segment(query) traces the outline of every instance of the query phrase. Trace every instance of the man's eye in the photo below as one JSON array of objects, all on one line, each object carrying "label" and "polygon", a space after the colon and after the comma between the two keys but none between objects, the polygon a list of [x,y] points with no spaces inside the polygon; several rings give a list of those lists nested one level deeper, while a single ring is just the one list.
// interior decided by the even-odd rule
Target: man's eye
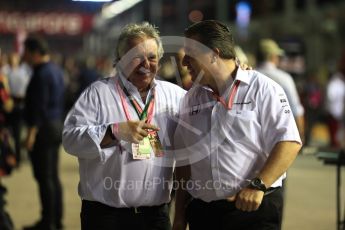
[{"label": "man's eye", "polygon": [[133,59],[133,61],[140,61],[144,58],[141,56],[134,56]]},{"label": "man's eye", "polygon": [[149,58],[151,60],[156,60],[157,59],[156,55],[150,55]]}]

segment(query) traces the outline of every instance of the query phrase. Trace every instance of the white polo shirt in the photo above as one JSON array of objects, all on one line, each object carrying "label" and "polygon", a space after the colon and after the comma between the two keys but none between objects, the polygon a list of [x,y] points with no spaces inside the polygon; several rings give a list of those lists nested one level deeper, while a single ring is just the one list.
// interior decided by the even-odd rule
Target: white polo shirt
[{"label": "white polo shirt", "polygon": [[286,94],[293,113],[295,117],[302,116],[304,115],[304,109],[300,101],[300,100],[295,83],[291,75],[286,72],[279,69],[272,63],[268,62],[264,62],[257,70],[270,78],[279,84],[284,90]]},{"label": "white polo shirt", "polygon": [[[149,98],[154,86],[156,92],[154,110],[154,116],[151,123],[161,128],[158,134],[165,150],[164,157],[156,157],[152,154],[149,160],[133,160],[130,142],[121,141],[121,147],[117,145],[102,149],[100,145],[109,124],[128,121],[127,120],[116,85],[116,83],[120,78],[130,94],[135,98],[143,109],[144,105],[137,88],[124,78],[119,76],[101,80],[94,83],[83,92],[69,113],[65,121],[63,133],[63,146],[67,152],[78,157],[80,177],[79,188],[79,194],[82,199],[100,202],[113,207],[133,207],[158,205],[169,202],[172,182],[173,164],[173,153],[168,150],[172,148],[172,140],[175,129],[180,102],[186,91],[171,83],[155,80],[147,98]],[[132,120],[140,120],[128,98],[125,98]]]},{"label": "white polo shirt", "polygon": [[[264,165],[272,149],[278,141],[295,141],[301,143],[298,131],[284,91],[277,83],[256,71],[244,71],[239,68],[235,80],[241,81],[234,99],[232,109],[228,110],[212,96],[212,90],[197,85],[189,91],[181,104],[179,125],[176,129],[175,138],[176,157],[179,162],[188,161],[191,165],[191,180],[185,185],[192,196],[208,202],[214,200],[224,199],[235,194],[240,190],[248,185],[250,180],[257,176]],[[272,185],[272,187],[281,186],[283,176]],[[223,96],[228,101],[231,86],[225,92]]]},{"label": "white polo shirt", "polygon": [[344,113],[345,91],[345,80],[344,82],[345,76],[340,72],[338,72],[333,75],[327,85],[326,98],[326,108],[329,113],[335,118],[340,121],[343,119]]}]

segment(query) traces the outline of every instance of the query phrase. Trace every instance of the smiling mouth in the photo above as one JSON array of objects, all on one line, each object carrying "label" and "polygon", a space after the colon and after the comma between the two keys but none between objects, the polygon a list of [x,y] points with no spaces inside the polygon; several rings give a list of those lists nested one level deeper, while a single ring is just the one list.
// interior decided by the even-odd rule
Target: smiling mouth
[{"label": "smiling mouth", "polygon": [[189,74],[194,75],[194,73],[195,73],[193,69],[189,68],[188,69]]},{"label": "smiling mouth", "polygon": [[145,68],[141,67],[138,71],[136,71],[138,74],[143,75],[148,75],[152,72],[151,71]]}]

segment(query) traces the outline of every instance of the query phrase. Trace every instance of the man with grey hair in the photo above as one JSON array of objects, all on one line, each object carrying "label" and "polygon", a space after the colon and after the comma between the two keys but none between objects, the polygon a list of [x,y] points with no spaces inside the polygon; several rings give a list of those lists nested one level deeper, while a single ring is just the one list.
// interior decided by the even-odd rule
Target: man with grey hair
[{"label": "man with grey hair", "polygon": [[167,204],[170,200],[173,166],[165,163],[169,157],[170,139],[173,135],[176,125],[174,121],[178,111],[180,100],[186,94],[183,89],[173,84],[155,79],[158,69],[158,63],[163,54],[162,44],[157,29],[148,23],[144,22],[140,24],[131,24],[124,27],[119,38],[116,50],[116,64],[117,72],[116,76],[100,80],[94,83],[85,90],[70,111],[65,121],[63,133],[63,145],[67,152],[78,157],[80,169],[79,195],[82,199],[81,226],[82,230],[107,229],[171,229]]}]

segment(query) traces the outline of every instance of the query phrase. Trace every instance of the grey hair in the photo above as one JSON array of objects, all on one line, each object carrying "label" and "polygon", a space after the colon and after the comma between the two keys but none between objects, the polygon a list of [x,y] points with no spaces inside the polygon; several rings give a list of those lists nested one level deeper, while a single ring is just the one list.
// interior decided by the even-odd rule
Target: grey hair
[{"label": "grey hair", "polygon": [[163,55],[164,52],[161,39],[157,27],[154,26],[147,22],[143,22],[139,24],[129,24],[125,26],[122,30],[117,43],[115,54],[115,62],[118,62],[121,58],[125,51],[129,40],[133,39],[134,38],[141,38],[148,37],[154,39],[155,39],[156,42],[158,47],[158,58],[161,59]]}]

